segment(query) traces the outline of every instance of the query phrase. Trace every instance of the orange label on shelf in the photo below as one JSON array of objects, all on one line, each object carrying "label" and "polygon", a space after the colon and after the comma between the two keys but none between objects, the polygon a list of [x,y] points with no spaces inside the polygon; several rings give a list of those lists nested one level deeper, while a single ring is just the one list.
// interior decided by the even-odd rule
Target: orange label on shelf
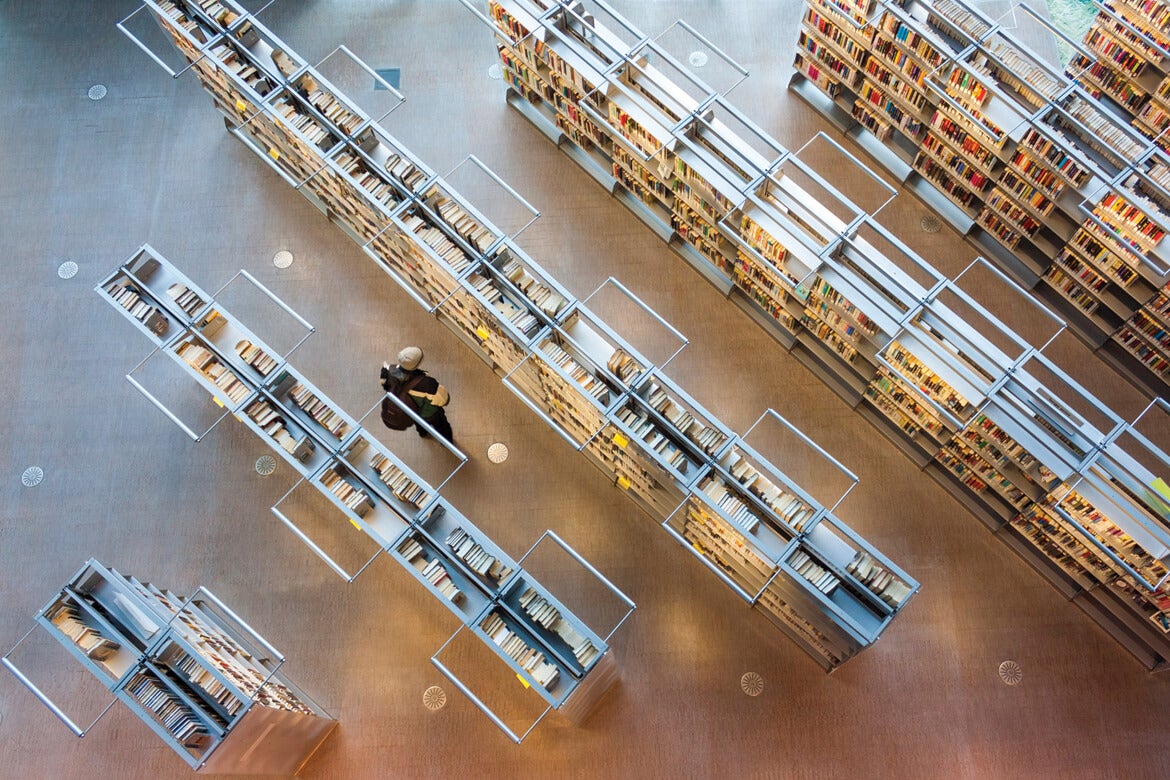
[{"label": "orange label on shelf", "polygon": [[481,339],[486,340],[490,337],[490,332],[485,326],[481,325],[476,328],[476,333]]},{"label": "orange label on shelf", "polygon": [[624,449],[629,443],[629,439],[625,436],[619,432],[615,432],[613,436],[613,440],[616,445]]},{"label": "orange label on shelf", "polygon": [[627,478],[623,476],[618,476],[616,484],[620,487],[628,490],[631,486],[631,481]]},{"label": "orange label on shelf", "polygon": [[268,150],[268,154],[272,159],[277,160],[280,158],[280,153],[276,148],[271,148]]},{"label": "orange label on shelf", "polygon": [[530,687],[529,683],[518,673],[516,675],[517,678],[526,689],[529,689]]}]

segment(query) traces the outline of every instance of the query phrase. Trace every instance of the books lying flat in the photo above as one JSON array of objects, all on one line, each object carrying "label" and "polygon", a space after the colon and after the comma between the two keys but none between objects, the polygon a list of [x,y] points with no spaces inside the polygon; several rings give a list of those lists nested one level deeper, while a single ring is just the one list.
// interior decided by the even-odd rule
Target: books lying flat
[{"label": "books lying flat", "polygon": [[797,572],[801,576],[826,595],[831,595],[841,581],[830,571],[821,565],[804,550],[798,549],[790,558],[788,562]]},{"label": "books lying flat", "polygon": [[514,632],[511,628],[497,612],[493,611],[487,615],[479,626],[491,640],[508,656],[532,676],[537,683],[549,690],[559,677],[559,668],[553,663],[547,661],[543,653],[529,646],[523,637]]},{"label": "books lying flat", "polygon": [[269,355],[260,347],[247,340],[241,340],[236,345],[235,349],[242,359],[254,368],[263,376],[267,376],[278,364],[277,359]]},{"label": "books lying flat", "polygon": [[425,173],[410,161],[393,152],[387,159],[384,165],[385,169],[404,184],[411,190],[416,189],[427,177]]},{"label": "books lying flat", "polygon": [[614,350],[607,362],[607,368],[624,383],[628,384],[642,371],[643,367],[631,356],[620,348]]},{"label": "books lying flat", "polygon": [[157,335],[163,335],[169,327],[169,321],[164,313],[150,301],[142,298],[138,290],[115,281],[109,284],[105,289],[115,303],[119,305],[133,317],[143,323],[146,327]]},{"label": "books lying flat", "polygon": [[370,460],[370,464],[377,472],[381,481],[390,488],[393,494],[404,501],[420,508],[431,496],[419,485],[413,481],[399,468],[382,453],[375,453]]},{"label": "books lying flat", "polygon": [[205,301],[201,298],[192,290],[187,288],[185,284],[176,283],[166,290],[166,294],[183,310],[193,317],[200,309],[204,308]]},{"label": "books lying flat", "polygon": [[239,403],[250,393],[250,387],[242,382],[236,375],[221,362],[216,354],[208,349],[189,341],[177,345],[176,353],[189,365],[222,390],[233,403]]},{"label": "books lying flat", "polygon": [[577,660],[587,668],[601,653],[586,636],[575,629],[561,614],[558,609],[532,587],[528,587],[519,597],[519,603],[526,613],[540,626],[551,631],[561,637],[569,646]]},{"label": "books lying flat", "polygon": [[555,317],[568,302],[565,298],[539,282],[514,258],[507,261],[502,268],[504,275],[527,297],[540,308],[543,312],[551,317]]},{"label": "books lying flat", "polygon": [[864,551],[858,551],[845,569],[876,595],[892,607],[897,608],[912,592],[910,586],[884,567],[870,554]]},{"label": "books lying flat", "polygon": [[488,228],[480,223],[470,215],[456,202],[440,194],[433,204],[441,217],[481,253],[485,252],[496,240],[497,236]]},{"label": "books lying flat", "polygon": [[397,548],[398,552],[421,573],[423,577],[435,587],[443,596],[456,603],[463,599],[464,594],[457,586],[451,577],[450,573],[439,558],[428,558],[425,548],[413,535],[403,541]]},{"label": "books lying flat", "polygon": [[461,527],[456,527],[447,537],[446,544],[470,569],[476,573],[501,583],[512,573],[512,568],[504,564],[495,557],[487,552],[482,546]]},{"label": "books lying flat", "polygon": [[45,617],[76,645],[88,657],[99,662],[109,659],[120,647],[119,643],[104,635],[98,630],[83,622],[77,606],[66,602],[61,602],[46,612]]},{"label": "books lying flat", "polygon": [[371,497],[361,488],[346,480],[334,469],[328,469],[321,475],[320,480],[323,485],[348,508],[360,517],[364,517],[375,505]]},{"label": "books lying flat", "polygon": [[712,501],[716,506],[723,510],[735,525],[750,533],[756,530],[760,521],[759,517],[753,513],[747,504],[730,491],[725,483],[713,475],[709,475],[700,482],[698,486]]},{"label": "books lying flat", "polygon": [[303,410],[316,422],[337,439],[343,439],[348,433],[351,428],[341,415],[326,402],[317,396],[307,387],[301,383],[296,383],[289,392],[289,398],[295,405]]}]

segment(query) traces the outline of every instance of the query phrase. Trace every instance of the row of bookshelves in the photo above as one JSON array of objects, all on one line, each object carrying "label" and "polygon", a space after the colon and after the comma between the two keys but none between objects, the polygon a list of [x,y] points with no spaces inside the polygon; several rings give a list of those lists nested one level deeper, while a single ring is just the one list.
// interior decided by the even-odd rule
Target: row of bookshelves
[{"label": "row of bookshelves", "polygon": [[[1170,164],[1163,150],[1118,120],[1100,82],[1074,58],[1067,75],[1030,50],[1010,27],[961,0],[887,0],[873,4],[863,17],[842,16],[830,0],[809,0],[802,23],[792,82],[794,92],[842,127],[841,107],[861,133],[874,137],[879,144],[862,143],[867,152],[921,197],[932,187],[942,199],[923,197],[930,206],[1028,288],[1040,283],[1035,291],[1070,319],[1076,333],[1156,395],[1167,391],[1170,340],[1148,329],[1139,346],[1133,334],[1137,320],[1166,322],[1150,306],[1166,285],[1170,264],[1161,243],[1170,220],[1170,192],[1154,181]],[[809,70],[812,53],[840,36],[850,36],[850,73],[831,79]],[[1082,248],[1086,230],[1109,235],[1086,260],[1093,270],[1089,287],[1073,282],[1055,258]],[[1105,25],[1113,36],[1123,29],[1110,6],[1102,4],[1091,38]],[[1022,22],[1061,35],[1029,9],[1021,6]]]},{"label": "row of bookshelves", "polygon": [[88,729],[79,728],[68,713],[46,697],[11,658],[34,631],[42,630],[50,635],[194,769],[212,773],[295,774],[337,725],[336,720],[292,684],[281,671],[285,659],[204,587],[187,598],[120,572],[91,559],[37,612],[35,626],[4,658],[4,664],[81,737]]},{"label": "row of bookshelves", "polygon": [[[272,348],[150,247],[144,245],[95,289],[149,335],[155,346],[188,370],[216,401],[270,445],[309,485],[328,498],[340,515],[338,522],[347,521],[374,540],[378,552],[356,572],[347,571],[277,506],[272,510],[335,571],[350,582],[382,553],[389,554],[468,626],[478,626],[489,613],[506,613],[514,623],[513,630],[542,661],[539,666],[519,662],[488,635],[484,640],[555,709],[568,704],[578,688],[587,691],[583,698],[596,698],[589,672],[609,650],[607,642],[565,608],[558,607],[557,620],[546,625],[513,604],[519,593],[534,593],[546,604],[559,604],[551,594],[499,548],[357,419],[352,418],[296,370],[285,355]],[[118,302],[129,292],[148,304],[156,317],[153,327]],[[200,306],[178,304],[192,296],[199,298]]]},{"label": "row of bookshelves", "polygon": [[[1056,506],[1126,424],[1017,335],[1003,328],[981,303],[938,273],[840,192],[807,175],[808,167],[753,126],[711,89],[689,103],[678,97],[695,87],[668,82],[660,70],[627,66],[651,50],[639,34],[627,48],[584,46],[582,38],[613,39],[600,23],[602,2],[583,8],[550,0],[492,0],[488,18],[505,59],[530,63],[523,92],[509,91],[508,102],[539,126],[553,127],[569,96],[579,110],[598,115],[587,148],[572,138],[546,133],[587,170],[620,170],[630,178],[594,176],[606,187],[639,187],[624,203],[650,224],[668,213],[674,226],[696,224],[673,200],[676,161],[685,154],[693,183],[723,196],[710,199],[701,252],[690,253],[691,240],[672,245],[709,279],[714,269],[727,277],[733,298],[914,459],[996,528],[1036,506]],[[1105,180],[1096,161],[1071,160],[1053,144],[1056,128],[1022,130],[1022,118],[991,108],[1006,89],[1042,109],[1061,87],[1061,78],[956,0],[934,12],[926,5],[894,9],[874,3],[846,12],[831,2],[810,3],[796,68],[825,92],[815,101],[824,112],[893,125],[862,94],[845,100],[845,89],[863,89],[863,72],[875,91],[896,84],[901,111],[919,110],[922,128],[898,131],[920,154],[914,163],[958,212],[1007,238],[1057,255],[1061,240],[1049,226],[1058,218],[1063,230],[1079,229],[1087,216],[1056,213],[1062,186],[1084,189],[1058,205],[1079,207]],[[1124,479],[1110,476],[1114,528],[1153,528],[1158,538],[1168,538],[1166,507],[1152,490],[1168,459],[1149,441],[1133,445],[1144,457],[1137,481],[1146,486],[1137,505],[1115,498]],[[1154,608],[1161,586],[1147,580],[1148,601],[1137,610],[1147,629],[1139,656],[1148,666],[1161,668],[1170,651]],[[597,95],[636,113],[626,94],[631,85],[656,99],[636,101],[642,128],[671,128],[648,142],[644,131],[633,144],[625,123],[607,121]],[[585,87],[547,102],[539,64],[555,59],[583,67],[571,80]],[[1090,433],[1048,400],[1047,382],[1106,420]],[[1076,94],[1048,113],[1073,128],[1099,119],[1086,99]],[[976,418],[1022,444],[1023,469],[969,426]],[[758,556],[741,562],[740,586],[755,587],[763,576]],[[873,69],[858,69],[852,41],[874,40]],[[714,545],[710,523],[693,522],[677,530]],[[813,72],[832,61],[832,74],[849,72],[834,89]],[[978,56],[963,31],[976,28],[984,47]],[[965,50],[976,70],[957,72],[957,55]],[[1028,78],[1017,78],[1009,67],[1038,66]],[[1040,160],[1059,165],[1049,177],[1038,173]],[[653,63],[671,63],[669,53],[653,48]],[[1108,547],[1114,538],[1098,529],[1094,542]],[[917,8],[930,13],[932,27],[923,28]],[[822,35],[826,25],[837,25],[828,40]],[[1138,218],[1136,233],[1152,229]],[[1060,478],[1042,479],[1038,467]],[[820,49],[807,45],[820,34]]]},{"label": "row of bookshelves", "polygon": [[[790,496],[779,510],[728,476],[721,461],[749,446],[690,398],[655,366],[526,256],[516,245],[371,120],[350,132],[296,102],[327,134],[329,150],[301,135],[291,120],[272,121],[270,106],[260,103],[245,123],[231,109],[237,98],[254,98],[237,73],[222,68],[224,43],[282,89],[307,77],[355,115],[364,116],[307,64],[287,75],[257,51],[279,50],[298,62],[288,48],[254,19],[238,22],[257,38],[241,50],[239,26],[217,32],[223,40],[191,41],[172,16],[157,15],[227,118],[230,129],[335,222],[422,305],[446,324],[501,376],[506,385],[645,510],[666,524],[687,501],[703,492],[696,485],[706,479],[723,481],[760,519],[757,531],[738,529],[739,545],[754,545],[765,531],[799,541],[822,523],[898,577],[899,584],[884,593],[899,595],[894,606],[846,571],[840,592],[861,594],[853,601],[809,599],[802,617],[835,646],[831,655],[809,650],[828,669],[872,643],[918,584],[849,531],[823,507],[760,456],[749,481],[774,500]],[[641,180],[645,149],[655,141],[640,98],[628,103],[615,97],[593,108],[566,112],[562,119],[590,136],[611,115],[627,129],[625,153],[604,169]],[[690,157],[681,154],[671,167],[676,176],[669,192],[657,188],[645,195],[685,205],[687,222],[704,241],[722,242],[717,218],[728,205],[689,164]],[[332,165],[340,155],[384,157],[392,152],[426,176],[412,188],[390,177],[397,201],[388,209]],[[549,46],[539,58],[518,50],[507,53],[510,80],[540,71],[542,100],[584,83],[578,70]],[[837,332],[858,329],[849,306],[826,281],[815,295],[806,290],[798,302],[788,302],[793,318],[814,316]],[[763,605],[759,591],[736,590],[789,631],[790,620],[774,616],[778,608],[790,613],[798,607],[773,595]],[[732,585],[735,580],[720,568],[732,563],[685,543],[687,547]],[[774,576],[781,576],[782,546],[765,552]],[[809,582],[794,578],[788,588],[812,589]],[[863,620],[850,610],[869,612]]]}]

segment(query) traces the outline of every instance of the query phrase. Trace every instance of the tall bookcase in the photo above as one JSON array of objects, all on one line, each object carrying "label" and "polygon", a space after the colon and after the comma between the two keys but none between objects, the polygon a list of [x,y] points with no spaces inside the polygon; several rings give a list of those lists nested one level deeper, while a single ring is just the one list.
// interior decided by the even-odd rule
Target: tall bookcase
[{"label": "tall bookcase", "polygon": [[91,559],[36,614],[34,627],[3,657],[3,663],[79,737],[87,734],[21,670],[11,656],[34,631],[45,631],[148,727],[197,772],[260,775],[295,775],[338,724],[280,672],[285,658],[206,589],[200,588],[187,598],[120,572]]},{"label": "tall bookcase", "polygon": [[[286,494],[285,499],[304,482],[327,498],[342,518],[367,535],[378,549],[357,571],[348,571],[280,508],[283,498],[272,511],[340,576],[351,582],[383,553],[401,565],[498,654],[501,660],[553,707],[580,721],[589,713],[579,702],[595,702],[618,677],[608,642],[558,602],[555,597],[370,432],[336,405],[280,355],[146,244],[95,288],[195,377],[215,399],[287,461],[301,478]],[[483,626],[492,614],[504,617],[512,640]],[[633,602],[609,586],[632,612]],[[527,604],[556,605],[541,612]]]},{"label": "tall bookcase", "polygon": [[1082,42],[1068,63],[1067,73],[1091,92],[1107,101],[1111,107],[1128,118],[1136,128],[1165,148],[1167,143],[1162,133],[1170,124],[1170,10],[1164,3],[1132,0],[1112,0],[1093,3],[1096,15]]},{"label": "tall bookcase", "polygon": [[[1076,483],[1126,424],[1047,361],[1042,351],[1008,329],[957,284],[942,276],[791,152],[785,151],[601,2],[581,3],[552,0],[490,0],[485,21],[494,29],[512,105],[808,365],[1043,573],[1049,573],[1051,549],[1016,544],[1013,521],[1053,502],[1059,490]],[[1086,221],[1111,223],[1095,210],[1102,187],[1128,180],[1122,155],[1137,141],[1133,133],[1116,134],[1099,105],[989,20],[959,3],[812,2],[804,18],[792,87],[1027,285],[1037,284],[1051,259]],[[1093,587],[1072,587],[1052,578],[1150,668],[1164,668],[1170,649],[1153,610],[1161,586],[1147,580],[1142,597],[1121,606]],[[1034,214],[1047,208],[1030,188],[1029,175],[1054,190],[1062,208],[1029,236],[1026,253],[1006,253],[991,232],[1020,217],[1004,204],[1024,199]],[[1149,455],[1139,479],[1145,498],[1131,504],[1113,503],[1115,527],[1170,526],[1153,488],[1167,464],[1164,455]],[[1067,135],[1095,141],[1073,159],[1049,145]],[[1034,165],[1062,161],[1063,180],[1042,177]],[[1098,345],[1125,319],[1122,315],[1095,335]],[[1091,414],[1100,427],[1085,430],[1081,415]],[[1005,449],[990,443],[989,435],[1012,443]]]},{"label": "tall bookcase", "polygon": [[[835,4],[830,0],[809,0],[803,19],[790,89],[847,133],[876,160],[1012,276],[1053,306],[1087,343],[1154,394],[1164,394],[1170,386],[1170,345],[1165,308],[1170,256],[1161,243],[1170,220],[1170,160],[1161,148],[1130,126],[1095,75],[1104,65],[1084,69],[1092,51],[1068,39],[1024,6],[1014,9],[1021,19],[1064,40],[1076,52],[1067,74],[1029,48],[1012,29],[960,0],[885,0]],[[1131,32],[1107,6],[1098,4],[1110,30],[1090,32],[1091,48]],[[1118,0],[1116,7],[1135,10]]]},{"label": "tall bookcase", "polygon": [[[739,502],[762,528],[771,528],[786,541],[762,550],[762,590],[742,586],[729,571],[742,564],[718,550],[756,544],[753,531],[722,523],[716,498],[705,545],[686,537],[686,505],[696,515],[723,481],[718,475],[738,437],[673,384],[660,366],[646,359],[522,252],[513,239],[489,223],[480,213],[251,16],[229,2],[229,14],[208,16],[196,3],[144,3],[149,10],[190,63],[234,134],[332,220],[418,302],[450,328],[503,379],[506,385],[653,517],[657,518],[750,604],[762,609],[829,670],[873,642],[917,589],[917,583],[817,503],[797,529],[783,511],[750,491],[756,472],[772,499],[804,493],[763,458],[749,475],[745,465],[726,486],[726,502]],[[786,173],[774,171],[761,196],[808,204]],[[827,281],[816,305],[847,323],[851,310]],[[728,149],[729,165],[767,165],[766,155],[739,147]],[[704,214],[708,208],[701,177],[685,169],[685,154],[678,170],[703,190],[687,197]],[[710,138],[697,134],[691,142],[697,150],[715,142],[720,121],[710,117]],[[322,114],[307,95],[328,92],[332,115]],[[695,220],[710,232],[718,214]],[[837,351],[813,346],[830,361]],[[753,312],[772,319],[763,302]],[[878,279],[893,273],[879,268]],[[578,115],[582,127],[593,121]]]}]

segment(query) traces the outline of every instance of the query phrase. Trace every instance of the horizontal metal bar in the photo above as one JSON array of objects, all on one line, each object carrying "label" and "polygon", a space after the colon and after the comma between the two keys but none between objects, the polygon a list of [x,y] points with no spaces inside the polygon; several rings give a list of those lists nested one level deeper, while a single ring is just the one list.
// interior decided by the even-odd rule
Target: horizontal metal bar
[{"label": "horizontal metal bar", "polygon": [[521,204],[532,216],[526,224],[509,237],[515,239],[541,216],[541,212],[531,204],[510,185],[477,157],[473,154],[468,154],[462,161],[451,169],[444,179],[449,178],[465,162],[469,161],[476,165],[487,175]]},{"label": "horizontal metal bar", "polygon": [[[716,55],[740,74],[739,78],[729,87],[720,94],[727,95],[732,91],[748,77],[749,71],[728,54],[680,17],[671,26],[680,26],[691,35],[713,51]],[[671,28],[669,27],[657,37],[662,37]]]},{"label": "horizontal metal bar", "polygon": [[176,72],[168,65],[135,35],[129,31],[125,24],[134,16],[147,7],[145,2],[116,24],[117,28],[137,46],[169,74],[173,78],[177,78],[184,71]]},{"label": "horizontal metal bar", "polygon": [[592,574],[632,609],[636,609],[636,604],[629,597],[602,574],[588,561],[551,529],[547,529],[537,541],[520,560],[522,562],[539,544],[546,537],[550,538],[583,567]]},{"label": "horizontal metal bar", "polygon": [[318,69],[331,56],[339,51],[345,54],[359,67],[365,71],[377,82],[383,85],[386,90],[390,91],[399,99],[399,103],[379,117],[374,121],[379,121],[384,118],[406,101],[406,96],[382,77],[344,44],[340,44],[328,55],[320,61],[316,67]]},{"label": "horizontal metal bar", "polygon": [[584,444],[579,444],[555,421],[545,412],[537,406],[511,379],[511,374],[520,368],[531,356],[519,363],[510,371],[501,378],[501,382],[511,390],[518,398],[541,418],[575,450],[580,451],[585,447],[588,441]]},{"label": "horizontal metal bar", "polygon": [[112,699],[90,725],[88,729],[83,729],[76,725],[62,709],[13,663],[9,657],[38,627],[35,623],[0,660],[3,665],[43,704],[78,737],[83,738],[93,726],[104,716],[117,700],[116,698]]},{"label": "horizontal metal bar", "polygon": [[206,433],[202,434],[197,434],[173,413],[160,401],[147,390],[132,374],[125,374],[125,378],[144,396],[170,419],[194,441],[199,442]]},{"label": "horizontal metal bar", "polygon": [[284,662],[285,658],[284,654],[279,651],[243,620],[211,591],[204,587],[200,587],[197,592],[201,592],[221,610],[228,615],[246,631],[259,643],[263,645],[272,655],[282,663]]},{"label": "horizontal metal bar", "polygon": [[661,316],[638,296],[631,291],[621,282],[616,278],[610,275],[605,282],[598,286],[582,303],[586,303],[607,284],[611,284],[616,287],[642,309],[680,340],[681,344],[658,368],[663,368],[673,360],[689,343],[689,339],[671,323]]},{"label": "horizontal metal bar", "polygon": [[442,652],[459,633],[463,631],[465,627],[460,627],[431,658],[432,662],[448,680],[454,684],[478,708],[517,744],[521,743],[523,737],[518,736],[477,696],[451,671],[437,659]]},{"label": "horizontal metal bar", "polygon": [[0,660],[18,679],[35,696],[78,737],[84,737],[85,731],[79,727],[39,688],[5,656]]},{"label": "horizontal metal bar", "polygon": [[276,505],[270,509],[275,515],[340,576],[348,582],[352,583],[356,575],[351,576],[334,561],[309,537],[279,510]]},{"label": "horizontal metal bar", "polygon": [[502,33],[492,20],[476,5],[467,0],[459,0],[457,1],[474,14],[486,25],[494,32]]},{"label": "horizontal metal bar", "polygon": [[705,566],[747,602],[752,603],[754,598],[731,579],[711,561],[701,554],[681,535],[665,522],[661,526],[683,546],[690,549],[692,554]]}]

